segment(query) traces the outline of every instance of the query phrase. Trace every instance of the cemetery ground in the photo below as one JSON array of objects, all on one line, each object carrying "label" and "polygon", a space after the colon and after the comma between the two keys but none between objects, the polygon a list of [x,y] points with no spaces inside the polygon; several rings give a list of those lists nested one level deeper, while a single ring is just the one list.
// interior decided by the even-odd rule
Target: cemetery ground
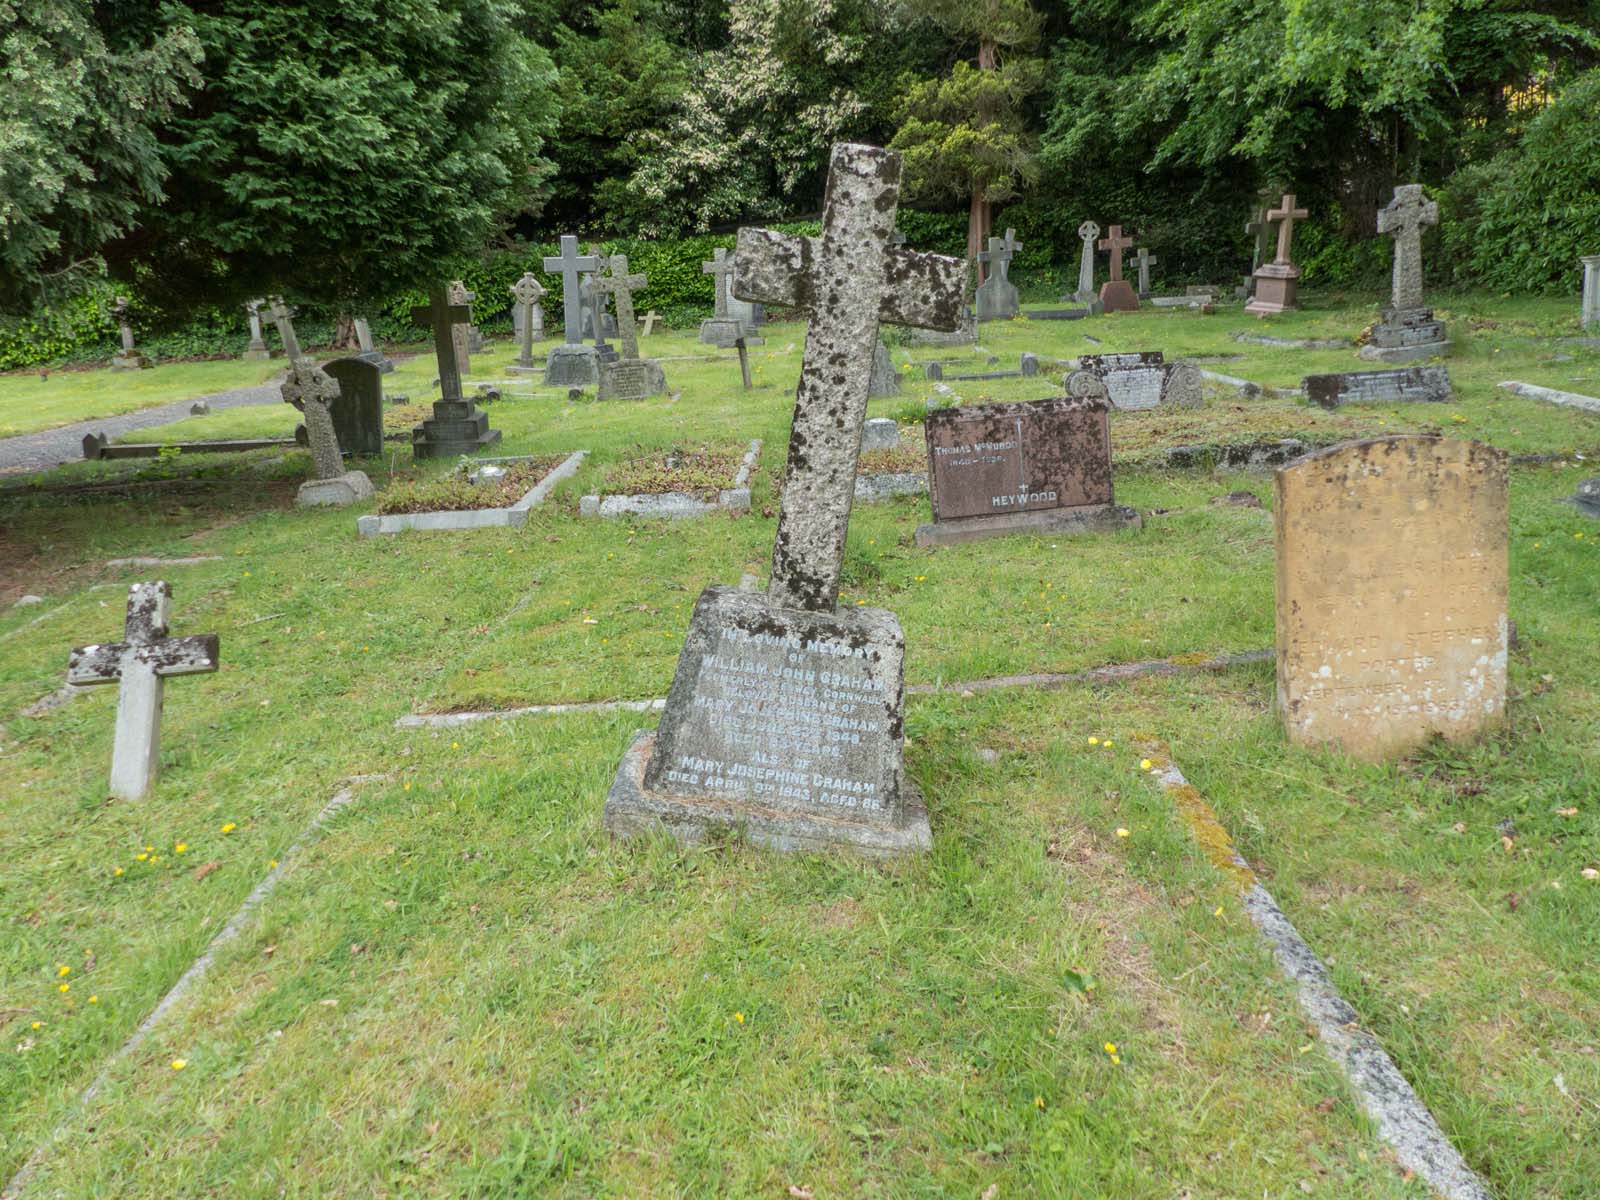
[{"label": "cemetery ground", "polygon": [[[591,454],[522,528],[356,538],[355,511],[294,510],[303,451],[72,464],[0,494],[0,601],[35,592],[44,604],[0,609],[0,922],[0,1182],[60,1130],[27,1195],[778,1195],[854,1195],[1415,1196],[1314,1037],[1222,873],[1142,762],[1170,753],[1467,1160],[1501,1197],[1585,1197],[1600,1171],[1600,879],[1600,804],[1594,768],[1600,659],[1592,628],[1600,527],[1564,504],[1600,447],[1600,418],[1497,391],[1502,378],[1600,394],[1600,351],[1553,340],[1576,329],[1567,304],[1460,296],[1438,306],[1457,340],[1454,403],[1324,410],[1208,385],[1206,409],[1114,414],[1117,499],[1145,514],[1143,530],[1069,539],[1009,538],[922,552],[911,543],[926,497],[855,507],[841,602],[893,609],[907,638],[908,701],[906,762],[931,807],[934,851],[894,864],[766,853],[738,845],[611,844],[600,810],[624,746],[653,713],[599,709],[401,730],[401,715],[664,696],[701,587],[765,576],[803,325],[769,326],[746,394],[734,359],[665,362],[669,397],[603,404],[513,381],[488,409],[504,454]],[[1274,713],[1271,661],[1105,684],[974,689],[985,678],[1264,650],[1273,644],[1271,474],[1164,468],[1166,447],[1296,437],[1315,443],[1426,428],[1553,460],[1511,469],[1511,717],[1494,737],[1377,766],[1287,747]],[[126,584],[159,576],[173,583],[173,633],[220,633],[222,671],[169,684],[159,787],[136,805],[106,801],[113,688],[21,715],[60,686],[67,649],[119,635]],[[984,326],[983,347],[1009,366],[1024,349],[1048,358],[1155,348],[1261,384],[1296,388],[1303,374],[1363,368],[1353,353],[1237,344],[1232,333],[1347,338],[1376,315],[1373,304],[1329,304],[1261,323],[1230,309]],[[743,445],[764,441],[751,512],[682,522],[579,519],[576,504],[618,461],[678,445]],[[179,1006],[128,1056],[115,1052],[270,871],[278,886]],[[297,414],[277,405],[215,413],[134,438],[288,436]],[[437,473],[398,442],[384,459],[357,463],[382,491]],[[950,382],[963,399],[1040,399],[1055,380]],[[907,371],[900,396],[872,401],[871,414],[913,421],[933,386]],[[385,378],[385,389],[427,401],[433,363],[421,356]],[[501,340],[466,377],[498,379],[515,351]],[[701,353],[690,332],[647,340],[653,355]],[[132,554],[203,560],[166,568],[104,566]],[[963,353],[892,346],[899,364]],[[352,800],[309,835],[306,827],[346,787]],[[0,415],[28,381],[0,378]],[[1244,490],[1264,507],[1212,503]]]}]

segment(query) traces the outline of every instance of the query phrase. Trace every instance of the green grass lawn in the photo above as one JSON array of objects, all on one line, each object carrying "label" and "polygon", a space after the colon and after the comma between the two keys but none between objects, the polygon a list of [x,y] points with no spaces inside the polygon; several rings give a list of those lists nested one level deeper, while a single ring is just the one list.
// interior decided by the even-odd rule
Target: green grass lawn
[{"label": "green grass lawn", "polygon": [[[1600,1172],[1600,882],[1600,804],[1591,763],[1600,740],[1600,645],[1592,634],[1600,528],[1562,504],[1586,470],[1559,462],[1512,471],[1512,716],[1498,736],[1377,767],[1288,747],[1273,716],[1271,664],[1112,686],[911,698],[906,763],[930,802],[934,852],[904,864],[609,842],[599,820],[606,787],[641,715],[598,713],[492,721],[449,732],[394,730],[405,712],[664,695],[700,588],[765,571],[803,327],[782,324],[753,352],[758,388],[741,390],[736,360],[666,363],[671,397],[601,405],[556,390],[488,406],[505,454],[592,452],[522,529],[357,539],[353,513],[293,509],[303,451],[69,465],[40,482],[102,489],[0,494],[0,597],[41,593],[45,606],[0,610],[0,1097],[0,1176],[8,1178],[344,780],[369,775],[184,1008],[117,1069],[28,1194],[590,1196],[973,1196],[1415,1197],[1320,1049],[1236,900],[1138,763],[1137,738],[1160,737],[1469,1161],[1503,1198],[1586,1198]],[[1114,415],[1118,499],[1146,514],[1145,529],[1083,539],[1010,538],[924,552],[910,542],[925,498],[856,508],[841,601],[892,608],[905,629],[912,683],[1269,647],[1274,633],[1272,514],[1211,501],[1244,488],[1271,504],[1270,475],[1154,469],[1166,446],[1294,435],[1320,441],[1426,427],[1536,455],[1600,446],[1598,419],[1495,391],[1501,377],[1582,389],[1600,359],[1534,339],[1573,331],[1555,304],[1454,299],[1456,403],[1337,412],[1211,390],[1205,410]],[[128,554],[220,557],[163,572],[175,587],[174,632],[221,634],[223,670],[168,686],[160,788],[138,805],[105,799],[114,697],[107,688],[32,719],[18,711],[60,684],[68,648],[120,634],[124,585],[154,573],[102,565]],[[1216,369],[1282,387],[1313,371],[1360,368],[1352,352],[1301,352],[1233,343],[1235,330],[1348,337],[1376,314],[1366,303],[1258,323],[1230,309],[986,327],[984,347],[1001,357],[1162,348],[1169,356],[1239,354]],[[750,514],[675,523],[578,518],[576,498],[641,449],[765,440]],[[246,418],[293,429],[294,411],[275,404],[181,423],[235,437]],[[952,383],[966,400],[1040,398],[1050,380]],[[379,485],[433,473],[396,453],[361,464]],[[873,401],[872,414],[914,418],[929,386],[908,376],[902,396]],[[431,365],[419,359],[384,380],[425,400]],[[696,352],[689,332],[646,342],[656,354]],[[474,365],[489,379],[514,353],[502,341]]]},{"label": "green grass lawn", "polygon": [[110,417],[222,391],[259,385],[272,379],[282,371],[282,362],[224,360],[161,364],[144,371],[112,371],[108,369],[31,371],[0,374],[0,437],[9,437],[97,418]]}]

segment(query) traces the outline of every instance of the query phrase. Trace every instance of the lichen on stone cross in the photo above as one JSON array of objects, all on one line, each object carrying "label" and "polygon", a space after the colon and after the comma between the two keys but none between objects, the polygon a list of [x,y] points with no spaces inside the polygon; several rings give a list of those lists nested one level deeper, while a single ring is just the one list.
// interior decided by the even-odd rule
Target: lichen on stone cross
[{"label": "lichen on stone cross", "polygon": [[329,406],[340,394],[338,383],[308,359],[293,364],[280,390],[284,400],[303,411],[313,463],[313,479],[335,479],[344,474],[342,457]]},{"label": "lichen on stone cross", "polygon": [[611,255],[608,261],[609,273],[596,278],[593,285],[600,295],[610,294],[615,297],[621,354],[623,359],[639,359],[636,322],[632,297],[633,292],[643,290],[648,284],[648,277],[642,273],[630,274],[627,255]]},{"label": "lichen on stone cross", "polygon": [[469,306],[451,304],[443,287],[432,290],[430,305],[414,307],[409,314],[415,323],[431,329],[433,333],[440,383],[442,401],[458,401],[462,400],[460,368],[456,355],[452,332],[455,323],[472,320]]},{"label": "lichen on stone cross", "polygon": [[563,235],[560,239],[560,255],[543,257],[543,268],[546,272],[559,273],[562,279],[564,318],[564,343],[571,345],[582,344],[581,332],[583,299],[580,284],[580,274],[597,270],[600,264],[596,256],[579,255],[577,239],[574,235]]},{"label": "lichen on stone cross", "polygon": [[820,235],[812,238],[747,227],[739,231],[732,293],[741,300],[810,310],[803,363],[795,404],[768,598],[775,607],[828,612],[835,608],[870,381],[880,322],[952,331],[962,320],[965,263],[961,260],[891,246],[903,165],[900,154],[872,146],[842,143],[833,147]]},{"label": "lichen on stone cross", "polygon": [[1438,223],[1439,211],[1437,203],[1425,199],[1422,184],[1399,185],[1390,203],[1378,212],[1377,225],[1379,234],[1392,234],[1394,238],[1393,284],[1392,307],[1396,310],[1413,310],[1423,308],[1423,283],[1421,241],[1424,228]]},{"label": "lichen on stone cross", "polygon": [[725,248],[715,248],[713,260],[702,262],[702,274],[713,275],[715,288],[714,305],[714,314],[717,319],[727,319],[729,310],[727,301],[728,289],[728,279],[734,272],[734,259]]},{"label": "lichen on stone cross", "polygon": [[1097,244],[1099,249],[1110,251],[1109,280],[1120,282],[1123,278],[1123,250],[1134,246],[1134,238],[1124,235],[1120,225],[1111,225],[1108,231],[1108,236]]}]

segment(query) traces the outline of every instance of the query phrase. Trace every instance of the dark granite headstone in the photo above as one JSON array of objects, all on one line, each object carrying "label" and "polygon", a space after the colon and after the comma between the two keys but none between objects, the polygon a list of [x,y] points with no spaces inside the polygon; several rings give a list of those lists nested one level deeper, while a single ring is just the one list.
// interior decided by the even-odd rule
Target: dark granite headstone
[{"label": "dark granite headstone", "polygon": [[1441,366],[1311,375],[1303,378],[1302,386],[1309,401],[1332,410],[1345,404],[1431,402],[1448,402],[1452,397],[1452,388],[1447,368]]},{"label": "dark granite headstone", "polygon": [[376,457],[381,455],[383,440],[383,407],[382,368],[370,360],[356,356],[327,362],[322,369],[339,385],[339,395],[329,407],[340,448],[347,455],[358,457]]},{"label": "dark granite headstone", "polygon": [[1054,397],[1038,401],[959,407],[928,412],[924,424],[929,460],[930,497],[934,522],[915,531],[918,546],[940,545],[1015,532],[1068,533],[1140,526],[1137,512],[1114,504],[1107,405],[1100,400]]}]

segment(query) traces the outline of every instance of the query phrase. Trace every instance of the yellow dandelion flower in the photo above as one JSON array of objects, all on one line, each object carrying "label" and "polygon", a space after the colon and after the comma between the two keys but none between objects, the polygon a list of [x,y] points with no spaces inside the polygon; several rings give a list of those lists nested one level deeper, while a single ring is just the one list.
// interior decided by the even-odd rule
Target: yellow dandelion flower
[{"label": "yellow dandelion flower", "polygon": [[1109,1055],[1115,1055],[1118,1051],[1118,1046],[1114,1043],[1109,1041],[1104,1044],[1104,1050]]},{"label": "yellow dandelion flower", "polygon": [[1153,769],[1153,765],[1150,759],[1146,758],[1140,760],[1140,770],[1149,771]]},{"label": "yellow dandelion flower", "polygon": [[244,571],[242,576],[248,578],[252,574],[248,571]]},{"label": "yellow dandelion flower", "polygon": [[71,987],[70,983],[65,983],[65,982],[58,985],[58,992],[64,994],[69,992]]},{"label": "yellow dandelion flower", "polygon": [[1224,906],[1218,905],[1214,910],[1213,916],[1222,917],[1224,910]]},{"label": "yellow dandelion flower", "polygon": [[124,872],[124,868],[119,866],[114,869],[114,876],[121,876]]},{"label": "yellow dandelion flower", "polygon": [[71,973],[71,967],[64,964],[58,964],[58,977],[64,977]]},{"label": "yellow dandelion flower", "polygon": [[170,1064],[172,1070],[177,1071],[181,1071],[188,1065],[186,1059],[182,1058],[174,1058]]},{"label": "yellow dandelion flower", "polygon": [[403,785],[403,790],[407,792],[411,791],[412,785],[411,781],[405,781]]},{"label": "yellow dandelion flower", "polygon": [[1119,1055],[1113,1054],[1109,1056],[1111,1063],[1116,1066],[1120,1066],[1122,1061]]},{"label": "yellow dandelion flower", "polygon": [[278,860],[274,859],[269,861],[269,870],[275,870],[278,866]]},{"label": "yellow dandelion flower", "polygon": [[137,861],[147,861],[149,857],[148,853],[144,853],[142,852],[135,856]]},{"label": "yellow dandelion flower", "polygon": [[1041,1111],[1045,1109],[1045,1102],[1042,1095],[1035,1095],[1034,1102],[1036,1108]]},{"label": "yellow dandelion flower", "polygon": [[1119,827],[1115,830],[1117,838],[1127,838],[1131,836],[1130,831],[1124,827]]},{"label": "yellow dandelion flower", "polygon": [[1109,749],[1113,748],[1113,742],[1108,739],[1103,744],[1104,748]]},{"label": "yellow dandelion flower", "polygon": [[1100,741],[1099,737],[1091,736],[1087,739],[1089,746],[1098,746]]},{"label": "yellow dandelion flower", "polygon": [[178,854],[186,853],[187,848],[187,843],[180,842],[175,845],[174,852]]},{"label": "yellow dandelion flower", "polygon": [[459,742],[452,742],[451,749],[459,749]]},{"label": "yellow dandelion flower", "polygon": [[88,999],[88,1003],[93,1004],[98,1004],[98,998],[97,994],[92,994]]},{"label": "yellow dandelion flower", "polygon": [[856,602],[858,606],[865,606],[867,600],[863,599],[860,599]]},{"label": "yellow dandelion flower", "polygon": [[146,845],[143,850],[147,853],[153,853],[154,849],[153,845]]},{"label": "yellow dandelion flower", "polygon": [[742,1012],[734,1012],[734,1018],[738,1023],[742,1024],[745,1022],[745,1018]]},{"label": "yellow dandelion flower", "polygon": [[232,822],[227,822],[220,827],[220,831],[224,834],[231,833],[236,827],[236,823]]}]

